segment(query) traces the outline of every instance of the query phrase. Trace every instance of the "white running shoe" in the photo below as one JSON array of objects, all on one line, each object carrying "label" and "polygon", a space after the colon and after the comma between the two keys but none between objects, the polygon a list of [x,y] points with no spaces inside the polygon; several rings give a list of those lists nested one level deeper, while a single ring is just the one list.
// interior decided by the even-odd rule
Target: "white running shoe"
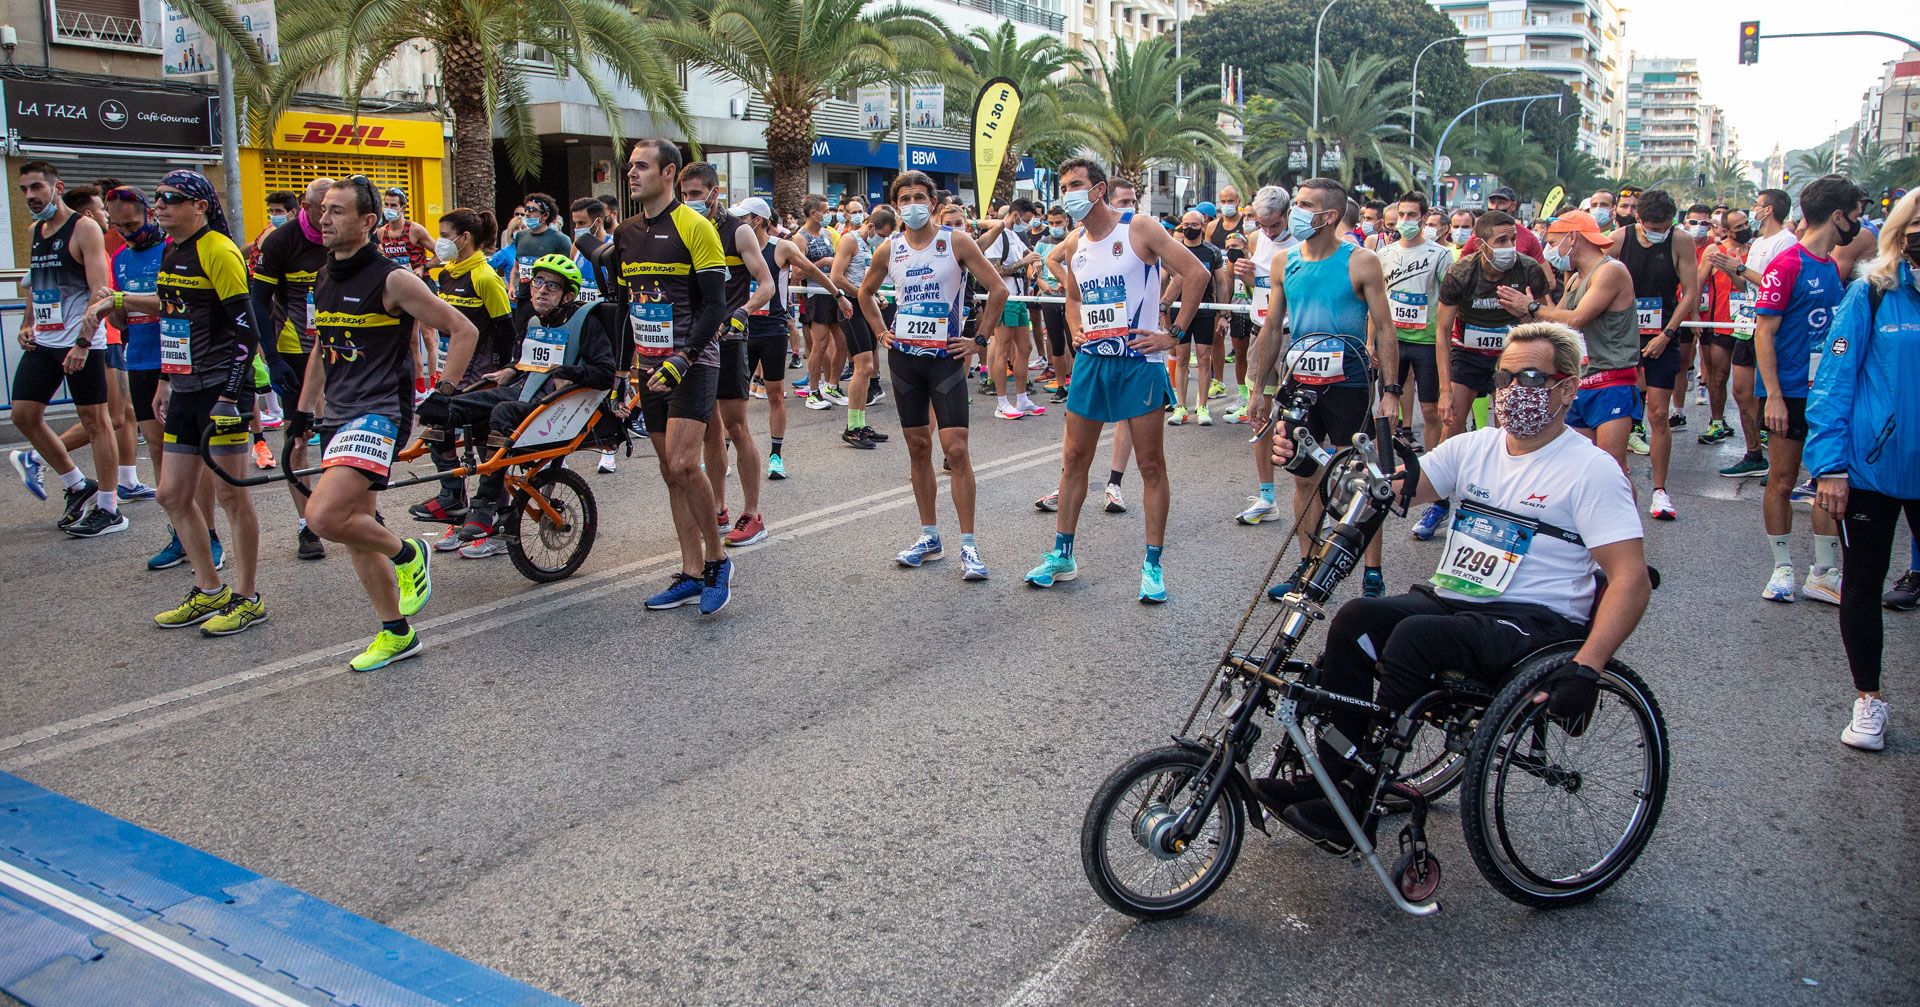
[{"label": "white running shoe", "polygon": [[1267,521],[1277,520],[1281,515],[1276,503],[1256,494],[1248,497],[1250,506],[1237,515],[1235,521],[1243,525],[1255,525]]},{"label": "white running shoe", "polygon": [[1656,520],[1671,521],[1676,520],[1676,513],[1671,498],[1665,489],[1653,489],[1651,496],[1651,503],[1649,509],[1649,515]]},{"label": "white running shoe", "polygon": [[617,468],[615,451],[609,450],[601,453],[598,463],[597,470],[601,473],[614,473]]},{"label": "white running shoe", "polygon": [[995,411],[995,415],[999,418],[1009,420],[1017,420],[1022,418],[1027,414],[1003,397]]},{"label": "white running shoe", "polygon": [[1772,575],[1762,594],[1763,599],[1785,603],[1793,603],[1796,599],[1794,574],[1791,566],[1781,565],[1775,567]]},{"label": "white running shoe", "polygon": [[1854,701],[1851,721],[1841,734],[1842,743],[1860,750],[1877,751],[1884,749],[1888,704],[1876,697],[1860,697]]},{"label": "white running shoe", "polygon": [[1120,487],[1116,484],[1110,482],[1105,485],[1105,512],[1115,514],[1122,514],[1128,511]]},{"label": "white running shoe", "polygon": [[1059,492],[1055,490],[1036,501],[1034,505],[1037,510],[1049,513],[1057,512],[1059,508]]},{"label": "white running shoe", "polygon": [[1800,590],[1800,596],[1839,606],[1841,602],[1840,591],[1842,582],[1840,569],[1834,566],[1821,573],[1810,565],[1807,578]]},{"label": "white running shoe", "polygon": [[1696,391],[1695,400],[1696,405],[1704,406],[1709,404],[1709,392],[1704,384],[1697,387]]}]

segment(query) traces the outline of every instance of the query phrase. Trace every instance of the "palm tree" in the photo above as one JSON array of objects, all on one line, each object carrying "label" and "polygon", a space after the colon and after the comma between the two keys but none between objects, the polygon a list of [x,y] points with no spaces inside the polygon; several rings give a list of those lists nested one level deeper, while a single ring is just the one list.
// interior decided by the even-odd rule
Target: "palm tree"
[{"label": "palm tree", "polygon": [[1698,172],[1706,177],[1705,189],[1701,194],[1703,199],[1710,197],[1712,202],[1744,207],[1755,196],[1757,189],[1751,177],[1748,162],[1736,155],[1723,156],[1711,156],[1702,162]]},{"label": "palm tree", "polygon": [[743,82],[770,108],[765,138],[774,178],[775,206],[781,213],[800,213],[814,136],[813,113],[827,98],[871,84],[903,84],[921,72],[951,69],[950,32],[936,16],[922,9],[895,4],[866,12],[863,0],[690,0],[687,15],[656,31],[669,55]]},{"label": "palm tree", "polygon": [[1579,201],[1606,182],[1605,169],[1593,155],[1583,150],[1568,149],[1561,152],[1556,173],[1560,183],[1564,188],[1566,204],[1577,207]]},{"label": "palm tree", "polygon": [[616,146],[620,143],[624,98],[615,88],[634,88],[656,118],[691,136],[691,124],[683,104],[675,68],[654,38],[643,4],[609,0],[343,0],[336,3],[283,6],[282,62],[268,84],[265,112],[255,123],[272,123],[310,79],[324,71],[338,71],[343,94],[357,113],[358,98],[374,73],[412,39],[425,39],[438,53],[445,97],[453,118],[455,200],[459,205],[492,207],[496,198],[492,141],[496,120],[503,121],[509,164],[521,178],[537,172],[540,160],[538,138],[529,115],[529,50],[538,50],[558,73],[578,76],[599,103]]},{"label": "palm tree", "polygon": [[1479,152],[1462,156],[1463,171],[1495,174],[1519,193],[1544,198],[1555,173],[1552,162],[1544,150],[1529,140],[1516,125],[1486,125],[1474,135],[1471,149]]},{"label": "palm tree", "polygon": [[1210,85],[1189,89],[1177,104],[1175,81],[1183,74],[1191,75],[1198,66],[1193,57],[1174,58],[1170,39],[1155,36],[1133,48],[1118,39],[1112,61],[1101,57],[1096,73],[1105,86],[1104,94],[1093,88],[1067,104],[1067,114],[1079,116],[1092,135],[1091,150],[1108,164],[1109,172],[1141,183],[1149,164],[1202,162],[1218,165],[1233,155],[1217,118],[1229,109],[1217,100],[1218,87]]},{"label": "palm tree", "polygon": [[1833,172],[1835,163],[1835,149],[1830,143],[1810,151],[1804,152],[1796,156],[1790,166],[1790,170],[1793,177],[1809,181]]},{"label": "palm tree", "polygon": [[[1021,91],[1022,105],[990,199],[983,198],[983,204],[1009,199],[1022,154],[1032,155],[1046,163],[1056,163],[1081,146],[1092,146],[1098,139],[1077,117],[1066,114],[1067,106],[1099,101],[1098,91],[1085,76],[1087,57],[1055,36],[1042,35],[1021,43],[1011,22],[1003,22],[993,31],[979,26],[953,41],[953,51],[960,64],[949,77],[971,98],[986,81],[999,77],[1011,80]],[[948,118],[965,129],[972,110],[948,103]]]},{"label": "palm tree", "polygon": [[1321,62],[1320,124],[1317,130],[1311,126],[1313,82],[1310,69],[1304,64],[1280,64],[1267,70],[1275,109],[1250,122],[1250,132],[1258,135],[1248,156],[1267,176],[1287,173],[1287,141],[1318,143],[1322,152],[1337,146],[1344,152],[1337,172],[1342,183],[1351,187],[1366,162],[1376,165],[1403,188],[1415,184],[1408,166],[1416,156],[1406,142],[1405,105],[1410,86],[1405,82],[1380,83],[1380,79],[1396,62],[1377,55],[1365,55],[1337,69],[1329,59]]},{"label": "palm tree", "polygon": [[1858,147],[1843,159],[1841,172],[1867,191],[1877,201],[1879,192],[1894,186],[1901,180],[1896,173],[1897,159],[1892,156],[1892,152],[1878,142],[1869,142]]}]

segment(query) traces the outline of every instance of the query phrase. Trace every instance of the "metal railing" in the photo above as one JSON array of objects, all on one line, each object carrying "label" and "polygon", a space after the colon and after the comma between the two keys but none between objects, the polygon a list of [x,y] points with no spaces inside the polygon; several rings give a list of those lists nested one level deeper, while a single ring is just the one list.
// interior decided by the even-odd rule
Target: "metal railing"
[{"label": "metal railing", "polygon": [[161,48],[162,33],[159,21],[93,14],[82,11],[63,11],[56,9],[54,21],[55,37],[60,40],[107,44],[157,50]]}]

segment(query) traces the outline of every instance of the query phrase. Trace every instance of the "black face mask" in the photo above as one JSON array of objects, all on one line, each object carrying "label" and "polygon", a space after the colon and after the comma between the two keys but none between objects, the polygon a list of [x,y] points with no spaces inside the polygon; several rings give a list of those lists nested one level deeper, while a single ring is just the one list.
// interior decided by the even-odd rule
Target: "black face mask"
[{"label": "black face mask", "polygon": [[1753,233],[1751,227],[1743,227],[1734,231],[1731,236],[1733,241],[1738,244],[1748,244],[1752,241]]},{"label": "black face mask", "polygon": [[1905,235],[1905,253],[1909,259],[1920,265],[1920,232],[1910,232]]},{"label": "black face mask", "polygon": [[1198,240],[1201,236],[1203,232],[1201,228],[1193,227],[1181,228],[1181,233],[1187,238],[1191,240]]},{"label": "black face mask", "polygon": [[1860,219],[1848,221],[1843,215],[1841,224],[1836,228],[1838,246],[1844,246],[1850,244],[1858,235],[1864,226]]},{"label": "black face mask", "polygon": [[1635,215],[1631,213],[1624,213],[1615,215],[1614,222],[1617,227],[1625,227],[1633,225],[1637,219]]}]

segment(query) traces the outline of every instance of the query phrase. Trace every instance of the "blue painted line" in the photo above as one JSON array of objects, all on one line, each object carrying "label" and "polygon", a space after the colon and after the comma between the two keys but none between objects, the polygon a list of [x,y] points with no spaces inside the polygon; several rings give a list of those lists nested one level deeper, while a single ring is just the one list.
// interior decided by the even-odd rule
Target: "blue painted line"
[{"label": "blue painted line", "polygon": [[34,1007],[96,1005],[175,1007],[180,1004],[329,1005],[368,1007],[572,1007],[568,1002],[214,856],[0,772],[0,990]]}]

